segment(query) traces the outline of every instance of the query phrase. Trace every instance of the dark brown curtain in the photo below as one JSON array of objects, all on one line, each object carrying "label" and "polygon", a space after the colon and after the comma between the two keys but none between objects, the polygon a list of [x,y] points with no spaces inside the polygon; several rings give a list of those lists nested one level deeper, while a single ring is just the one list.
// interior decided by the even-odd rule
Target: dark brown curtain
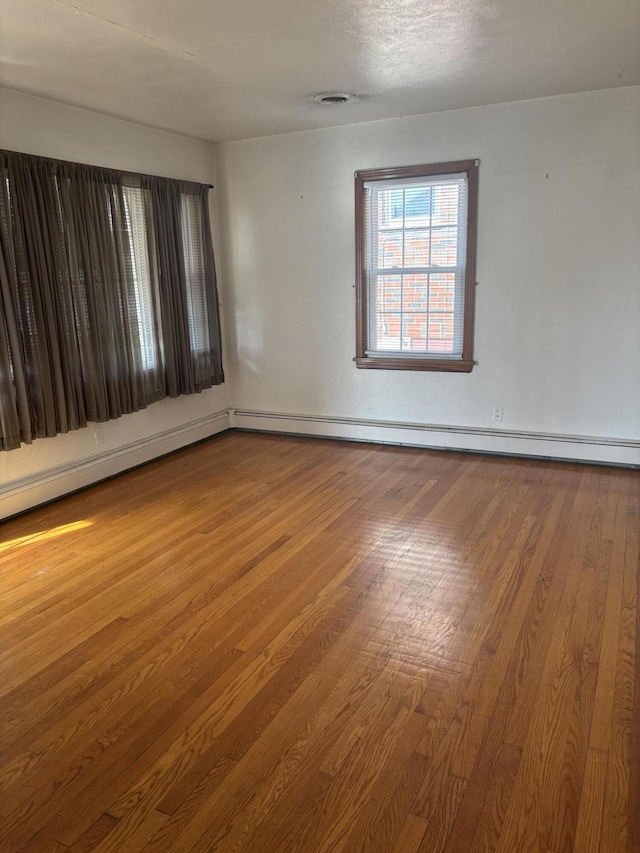
[{"label": "dark brown curtain", "polygon": [[195,393],[223,381],[219,314],[206,185],[136,175],[9,152],[0,152],[0,450],[14,449],[39,437],[50,436],[134,412],[164,397]]}]

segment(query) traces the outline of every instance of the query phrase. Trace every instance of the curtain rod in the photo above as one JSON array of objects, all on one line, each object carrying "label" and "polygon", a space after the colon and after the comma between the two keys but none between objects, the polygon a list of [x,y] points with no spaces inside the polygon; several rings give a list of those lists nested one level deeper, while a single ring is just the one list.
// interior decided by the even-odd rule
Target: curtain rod
[{"label": "curtain rod", "polygon": [[135,176],[138,177],[179,181],[206,186],[210,189],[215,188],[214,184],[178,178],[170,178],[163,176],[120,169],[114,167],[98,166],[77,161],[71,161],[34,154],[27,154],[27,152],[22,152],[5,149],[0,149],[0,154],[8,154],[32,156],[41,159],[59,163],[66,163],[90,168],[105,169],[105,170],[118,172],[123,175]]}]

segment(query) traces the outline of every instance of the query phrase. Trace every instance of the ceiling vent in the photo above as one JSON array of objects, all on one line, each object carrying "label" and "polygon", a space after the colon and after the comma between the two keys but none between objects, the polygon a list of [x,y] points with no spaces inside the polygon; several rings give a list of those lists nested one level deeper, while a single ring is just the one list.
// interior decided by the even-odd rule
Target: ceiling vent
[{"label": "ceiling vent", "polygon": [[313,96],[313,100],[316,102],[324,105],[333,106],[345,104],[346,102],[355,98],[355,95],[350,93],[336,92],[325,92]]}]

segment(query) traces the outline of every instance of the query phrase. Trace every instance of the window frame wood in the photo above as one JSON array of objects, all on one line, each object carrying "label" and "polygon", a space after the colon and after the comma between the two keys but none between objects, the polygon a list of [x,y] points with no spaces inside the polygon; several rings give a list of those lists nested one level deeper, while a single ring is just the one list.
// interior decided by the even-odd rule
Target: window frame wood
[{"label": "window frame wood", "polygon": [[[451,372],[471,372],[474,365],[473,354],[475,307],[477,228],[478,186],[479,160],[475,159],[422,165],[359,170],[355,172],[356,317],[356,356],[353,360],[358,368],[376,369]],[[365,227],[365,183],[392,179],[427,178],[434,176],[466,173],[468,183],[467,238],[464,295],[463,336],[462,358],[448,358],[405,356],[366,356],[369,322],[368,311],[367,270]]]}]

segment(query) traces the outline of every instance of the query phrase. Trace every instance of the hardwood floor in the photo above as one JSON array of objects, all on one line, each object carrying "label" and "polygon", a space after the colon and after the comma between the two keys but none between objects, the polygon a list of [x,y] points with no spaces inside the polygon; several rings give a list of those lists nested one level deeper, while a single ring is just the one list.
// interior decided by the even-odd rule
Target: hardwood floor
[{"label": "hardwood floor", "polygon": [[251,434],[229,433],[6,523],[1,527],[0,850],[14,853],[209,851],[389,853],[566,853],[628,853],[640,850],[637,620],[640,474],[630,470]]}]

